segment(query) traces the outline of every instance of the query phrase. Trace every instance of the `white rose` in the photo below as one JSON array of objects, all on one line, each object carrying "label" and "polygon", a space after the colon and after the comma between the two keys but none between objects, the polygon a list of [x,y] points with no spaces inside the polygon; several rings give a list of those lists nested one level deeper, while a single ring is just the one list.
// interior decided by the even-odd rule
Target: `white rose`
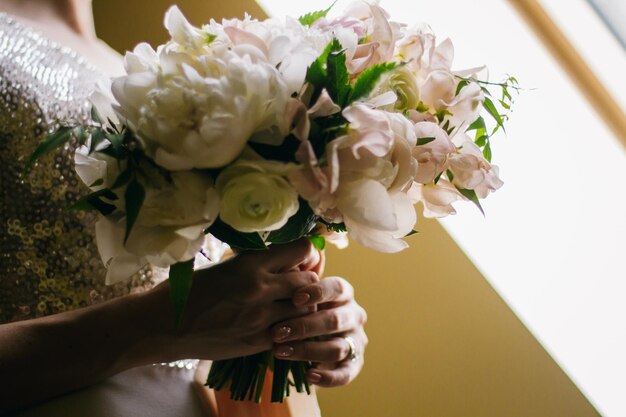
[{"label": "white rose", "polygon": [[238,161],[221,172],[217,179],[216,186],[221,196],[220,218],[232,227],[241,232],[252,232],[271,231],[279,229],[287,223],[288,219],[299,210],[298,194],[286,178],[296,166],[269,161]]},{"label": "white rose", "polygon": [[419,92],[416,78],[409,68],[404,65],[384,75],[383,78],[377,85],[370,95],[370,100],[381,96],[387,92],[393,92],[396,98],[394,103],[379,107],[384,110],[403,112],[406,110],[417,109],[419,102]]}]

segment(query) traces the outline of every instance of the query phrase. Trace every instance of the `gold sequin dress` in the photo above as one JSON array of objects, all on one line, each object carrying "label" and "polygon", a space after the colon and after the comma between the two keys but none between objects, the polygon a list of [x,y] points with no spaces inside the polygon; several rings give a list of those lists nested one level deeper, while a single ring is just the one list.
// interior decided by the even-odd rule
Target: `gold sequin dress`
[{"label": "gold sequin dress", "polygon": [[81,196],[89,192],[75,173],[73,166],[73,150],[71,145],[42,159],[25,179],[20,177],[24,162],[47,133],[66,120],[87,120],[90,106],[87,99],[102,74],[71,50],[60,46],[5,14],[0,13],[0,323],[32,318],[82,307],[131,292],[149,288],[154,286],[152,272],[148,267],[126,281],[110,286],[104,284],[105,271],[94,240],[95,215],[67,209]]}]

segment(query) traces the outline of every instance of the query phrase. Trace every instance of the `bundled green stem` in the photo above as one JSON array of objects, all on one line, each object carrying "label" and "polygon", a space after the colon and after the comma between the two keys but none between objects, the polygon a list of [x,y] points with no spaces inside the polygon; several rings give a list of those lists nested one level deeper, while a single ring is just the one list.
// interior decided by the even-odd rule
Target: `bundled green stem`
[{"label": "bundled green stem", "polygon": [[[230,399],[237,401],[253,401],[257,403],[261,402],[263,387],[268,369],[273,371],[271,402],[283,402],[285,397],[290,395],[290,386],[294,386],[297,392],[310,394],[310,387],[306,378],[306,372],[314,366],[308,362],[299,362],[276,359],[270,350],[254,355],[213,362],[205,385],[217,390],[225,389],[228,385],[230,392]],[[293,378],[292,382],[289,378],[290,372]]]}]

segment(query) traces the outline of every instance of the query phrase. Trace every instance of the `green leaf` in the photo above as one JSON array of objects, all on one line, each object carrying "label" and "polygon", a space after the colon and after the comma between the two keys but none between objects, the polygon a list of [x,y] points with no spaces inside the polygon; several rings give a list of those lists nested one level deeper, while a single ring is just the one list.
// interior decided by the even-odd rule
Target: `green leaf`
[{"label": "green leaf", "polygon": [[80,198],[80,199],[67,209],[74,210],[84,211],[95,210],[106,216],[115,211],[116,207],[113,205],[102,200],[103,197],[113,201],[118,199],[117,195],[109,189],[104,189],[92,193]]},{"label": "green leaf", "polygon": [[72,136],[72,127],[67,126],[63,126],[58,129],[46,137],[37,147],[27,160],[24,167],[22,174],[23,175],[27,174],[31,169],[33,164],[42,157],[66,144]]},{"label": "green leaf", "polygon": [[408,234],[404,236],[405,238],[411,236],[415,234],[419,234],[419,232],[415,230],[411,230]]},{"label": "green leaf", "polygon": [[377,64],[362,72],[356,80],[353,88],[348,100],[347,104],[364,97],[366,97],[374,90],[382,75],[395,69],[398,67],[398,63],[388,62]]},{"label": "green leaf", "polygon": [[418,112],[423,113],[428,112],[429,108],[424,103],[420,101],[416,109]]},{"label": "green leaf", "polygon": [[286,243],[294,241],[308,234],[315,226],[319,217],[315,215],[306,201],[301,199],[299,202],[300,205],[298,211],[294,215],[290,217],[285,225],[278,230],[271,232],[267,238],[267,241],[274,243]]},{"label": "green leaf", "polygon": [[482,147],[486,144],[489,137],[487,135],[483,135],[475,139],[475,144],[480,147]]},{"label": "green leaf", "polygon": [[504,129],[503,121],[492,100],[487,97],[486,96],[483,105],[484,107],[487,111],[494,119],[497,122],[498,126],[503,128]]},{"label": "green leaf", "polygon": [[483,155],[488,162],[491,162],[492,156],[492,151],[491,149],[490,142],[487,142],[483,150]]},{"label": "green leaf", "polygon": [[336,38],[331,43],[331,49],[326,62],[326,70],[328,77],[327,90],[333,101],[344,108],[351,90],[351,86],[349,82],[349,76],[346,64],[346,56],[341,44]]},{"label": "green leaf", "polygon": [[103,122],[102,118],[96,108],[96,106],[92,105],[90,113],[91,120],[101,125],[103,124]]},{"label": "green leaf", "polygon": [[323,10],[311,12],[299,17],[298,20],[302,25],[309,26],[313,24],[316,21],[321,18],[326,17],[329,12],[336,3],[336,0],[327,8]]},{"label": "green leaf", "polygon": [[433,137],[425,137],[417,139],[416,147],[417,146],[421,146],[429,143],[435,140],[437,138]]},{"label": "green leaf", "polygon": [[78,144],[83,145],[85,144],[88,136],[87,132],[84,126],[80,125],[74,128],[72,132],[77,141]]},{"label": "green leaf", "polygon": [[246,233],[238,231],[218,218],[205,232],[210,233],[218,239],[235,249],[246,250],[263,250],[267,248],[265,243],[258,233]]},{"label": "green leaf", "polygon": [[132,172],[129,165],[125,170],[120,173],[113,183],[110,188],[115,189],[123,186],[129,183],[132,177]]},{"label": "green leaf", "polygon": [[464,189],[457,187],[456,187],[458,191],[476,205],[484,216],[485,215],[484,211],[476,194],[474,190]]},{"label": "green leaf", "polygon": [[481,129],[486,129],[486,125],[483,117],[479,116],[467,129],[466,131],[469,131]]},{"label": "green leaf", "polygon": [[325,48],[321,55],[311,64],[307,70],[305,80],[314,86],[315,88],[320,90],[326,86],[328,82],[328,76],[327,72],[325,68],[327,58],[330,53],[333,46],[332,40]]},{"label": "green leaf", "polygon": [[129,183],[125,193],[126,228],[124,240],[124,244],[126,244],[133,226],[137,218],[145,198],[145,189],[135,178]]},{"label": "green leaf", "polygon": [[458,96],[460,92],[463,88],[469,84],[469,81],[466,79],[462,79],[457,86],[456,93],[455,91],[455,96]]},{"label": "green leaf", "polygon": [[436,177],[434,180],[434,184],[437,184],[441,178],[441,177],[443,174],[443,172],[440,172]]},{"label": "green leaf", "polygon": [[88,186],[91,188],[99,186],[104,184],[104,179],[100,178],[101,179],[98,179]]},{"label": "green leaf", "polygon": [[116,133],[118,134],[113,134],[107,135],[107,139],[111,142],[111,145],[115,151],[115,152],[119,154],[122,150],[122,147],[124,142],[125,134],[123,133]]},{"label": "green leaf", "polygon": [[322,221],[325,225],[328,231],[334,231],[332,232],[342,233],[347,231],[347,229],[345,223],[329,223]]},{"label": "green leaf", "polygon": [[326,241],[324,237],[322,236],[316,235],[312,235],[308,237],[309,239],[312,243],[315,248],[321,251],[325,249]]},{"label": "green leaf", "polygon": [[100,143],[106,139],[106,132],[101,129],[97,128],[92,131],[91,138],[90,150],[89,153],[93,153],[96,149]]},{"label": "green leaf", "polygon": [[448,169],[447,171],[446,169],[446,174],[449,181],[452,182],[454,180],[454,176],[455,177],[453,172],[452,171]]},{"label": "green leaf", "polygon": [[170,299],[174,310],[177,329],[179,328],[183,312],[192,286],[192,282],[194,267],[194,259],[184,262],[180,262],[170,266],[169,275],[170,295]]},{"label": "green leaf", "polygon": [[217,35],[210,33],[205,33],[205,39],[204,39],[206,44],[209,45],[217,38]]}]

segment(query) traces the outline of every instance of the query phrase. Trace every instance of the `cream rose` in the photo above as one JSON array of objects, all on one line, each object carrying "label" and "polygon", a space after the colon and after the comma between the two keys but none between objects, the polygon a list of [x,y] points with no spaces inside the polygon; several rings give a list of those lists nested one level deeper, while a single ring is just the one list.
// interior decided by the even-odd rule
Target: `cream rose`
[{"label": "cream rose", "polygon": [[279,229],[286,224],[289,218],[299,210],[298,193],[291,184],[287,181],[286,177],[295,166],[276,162],[264,161],[238,161],[221,172],[217,179],[216,186],[221,197],[220,210],[220,218],[235,229],[242,232],[254,232],[271,231]]}]

